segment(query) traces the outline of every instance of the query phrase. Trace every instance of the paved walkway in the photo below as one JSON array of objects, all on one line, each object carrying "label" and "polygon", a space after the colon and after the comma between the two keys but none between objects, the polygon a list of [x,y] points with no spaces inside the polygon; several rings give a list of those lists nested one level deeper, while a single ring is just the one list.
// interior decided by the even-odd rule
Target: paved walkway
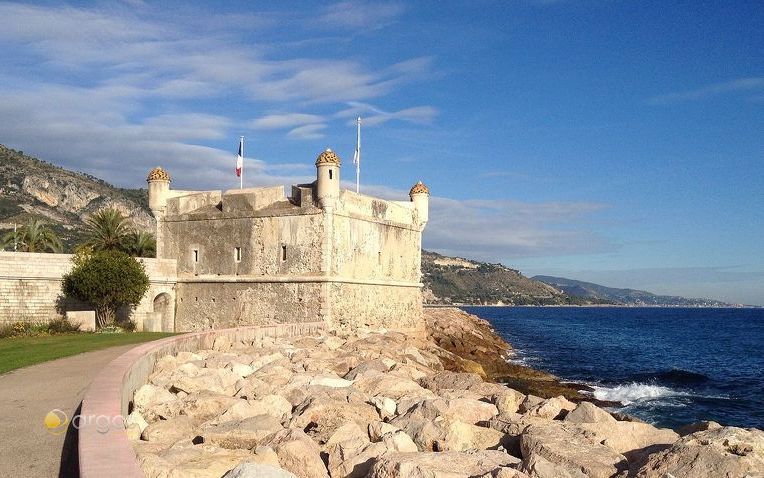
[{"label": "paved walkway", "polygon": [[115,358],[138,344],[131,344],[85,353],[16,370],[0,376],[0,477],[77,477],[77,453],[76,434],[71,426],[66,434],[53,435],[44,427],[44,420],[48,412],[56,408],[65,412],[70,419],[78,412],[80,403],[90,382],[105,365]]}]

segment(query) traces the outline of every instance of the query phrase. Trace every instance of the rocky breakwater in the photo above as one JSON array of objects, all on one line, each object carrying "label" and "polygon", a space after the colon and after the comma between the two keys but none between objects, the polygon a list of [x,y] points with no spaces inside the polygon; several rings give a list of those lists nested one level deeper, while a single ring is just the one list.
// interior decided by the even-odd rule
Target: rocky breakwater
[{"label": "rocky breakwater", "polygon": [[[760,476],[764,467],[764,432],[702,423],[678,433],[639,422],[621,421],[590,402],[575,403],[561,396],[544,398],[486,380],[507,371],[490,357],[507,349],[481,320],[455,310],[427,311],[428,333],[420,337],[395,332],[375,331],[344,338],[332,335],[283,339],[264,338],[253,343],[231,343],[223,337],[216,340],[212,349],[160,358],[148,382],[135,393],[126,430],[147,477],[307,477],[438,478],[467,477],[569,477]],[[554,382],[540,375],[529,381]]]}]

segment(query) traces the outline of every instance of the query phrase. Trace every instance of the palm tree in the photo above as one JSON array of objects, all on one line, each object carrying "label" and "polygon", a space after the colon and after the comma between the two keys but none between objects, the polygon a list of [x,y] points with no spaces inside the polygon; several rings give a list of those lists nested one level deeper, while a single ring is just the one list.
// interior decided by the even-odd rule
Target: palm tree
[{"label": "palm tree", "polygon": [[129,234],[127,241],[128,248],[131,255],[139,257],[155,257],[156,253],[156,242],[154,237],[152,234],[145,231],[134,231]]},{"label": "palm tree", "polygon": [[62,252],[63,247],[61,242],[56,233],[52,230],[43,222],[34,218],[30,218],[28,223],[17,230],[8,233],[2,238],[3,248],[16,245],[16,250],[24,252],[49,252],[58,253]]},{"label": "palm tree", "polygon": [[86,239],[84,244],[96,251],[109,250],[120,250],[125,252],[129,252],[128,239],[131,232],[130,224],[127,218],[122,215],[118,210],[111,208],[102,210],[90,217],[86,222]]}]

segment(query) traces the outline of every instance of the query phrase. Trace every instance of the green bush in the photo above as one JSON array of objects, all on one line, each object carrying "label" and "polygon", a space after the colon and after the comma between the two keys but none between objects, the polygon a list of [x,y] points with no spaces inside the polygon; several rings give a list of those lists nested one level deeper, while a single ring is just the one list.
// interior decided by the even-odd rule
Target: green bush
[{"label": "green bush", "polygon": [[73,324],[65,318],[57,318],[47,323],[47,331],[52,335],[69,333],[80,332],[80,324]]},{"label": "green bush", "polygon": [[63,279],[63,291],[66,296],[89,303],[96,311],[97,324],[99,328],[114,323],[117,310],[123,306],[136,307],[149,288],[149,280],[142,263],[121,251],[115,250],[104,250],[91,253],[87,252],[75,255],[73,259],[74,267]]},{"label": "green bush", "polygon": [[79,332],[79,325],[73,325],[64,318],[59,318],[46,322],[30,322],[18,321],[0,326],[0,338],[55,335]]}]

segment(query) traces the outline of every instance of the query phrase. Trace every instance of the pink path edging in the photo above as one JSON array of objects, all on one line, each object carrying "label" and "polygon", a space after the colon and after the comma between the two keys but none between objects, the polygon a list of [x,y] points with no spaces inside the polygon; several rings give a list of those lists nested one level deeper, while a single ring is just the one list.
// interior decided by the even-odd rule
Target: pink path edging
[{"label": "pink path edging", "polygon": [[212,348],[216,337],[227,336],[231,342],[253,342],[264,337],[288,337],[314,334],[324,329],[324,322],[302,323],[243,327],[184,334],[138,345],[109,363],[96,377],[88,388],[82,403],[78,433],[79,446],[78,449],[80,478],[98,478],[116,476],[120,478],[146,478],[140,468],[136,455],[124,429],[115,430],[111,429],[104,433],[98,431],[99,426],[94,417],[104,417],[111,423],[120,423],[120,417],[127,417],[129,406],[135,391],[146,382],[158,358],[181,351],[193,351]]}]

